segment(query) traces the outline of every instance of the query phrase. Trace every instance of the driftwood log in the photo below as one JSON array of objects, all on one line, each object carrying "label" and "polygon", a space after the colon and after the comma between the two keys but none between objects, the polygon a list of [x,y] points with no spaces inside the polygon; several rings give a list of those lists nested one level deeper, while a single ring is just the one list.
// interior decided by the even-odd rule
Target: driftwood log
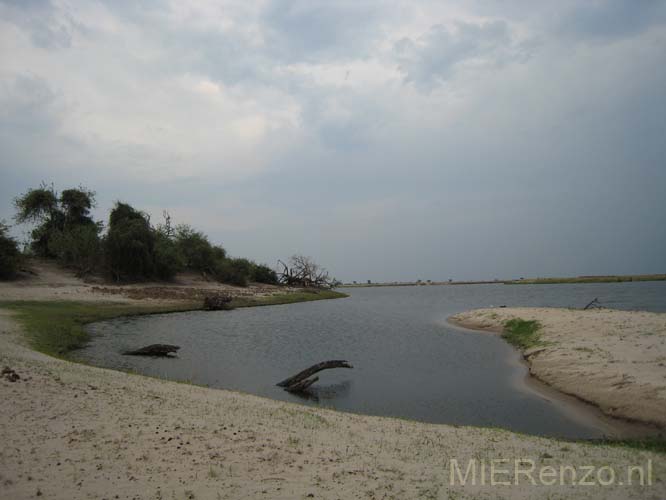
[{"label": "driftwood log", "polygon": [[329,360],[314,365],[276,384],[277,386],[284,387],[286,391],[293,392],[302,392],[316,382],[320,377],[308,378],[317,373],[325,369],[342,368],[354,368],[347,361],[341,360]]},{"label": "driftwood log", "polygon": [[180,348],[179,346],[164,344],[153,344],[141,348],[136,350],[122,352],[125,355],[149,356],[162,357],[168,357],[172,353],[176,353]]},{"label": "driftwood log", "polygon": [[231,309],[230,304],[232,300],[232,297],[228,295],[219,295],[206,296],[204,299],[203,308],[210,311],[217,310],[222,310]]},{"label": "driftwood log", "polygon": [[601,309],[602,307],[598,300],[598,298],[595,298],[582,309],[584,310],[589,310],[587,309],[597,308]]}]

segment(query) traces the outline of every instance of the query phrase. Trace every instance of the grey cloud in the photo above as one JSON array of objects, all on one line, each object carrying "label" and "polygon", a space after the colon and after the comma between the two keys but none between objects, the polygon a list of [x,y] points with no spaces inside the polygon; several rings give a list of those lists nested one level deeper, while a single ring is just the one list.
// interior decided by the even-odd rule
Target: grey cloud
[{"label": "grey cloud", "polygon": [[48,84],[44,79],[31,75],[19,75],[11,77],[4,76],[0,81],[0,137],[5,140],[10,137],[17,139],[23,136],[34,138],[37,134],[48,134],[53,132],[58,126],[64,106],[58,95]]},{"label": "grey cloud", "polygon": [[0,2],[0,12],[4,18],[29,33],[33,43],[38,47],[48,49],[70,48],[73,35],[76,31],[85,32],[85,28],[79,24],[65,11],[60,9],[48,0],[9,1],[4,0]]},{"label": "grey cloud", "polygon": [[319,60],[323,57],[337,59],[367,57],[369,44],[379,35],[379,23],[380,15],[386,15],[390,5],[380,1],[358,0],[354,1],[346,0],[333,2],[326,0],[272,0],[267,7],[262,20],[268,35],[268,45],[275,54],[283,59],[291,61],[308,61]]},{"label": "grey cloud", "polygon": [[601,0],[592,2],[578,2],[560,18],[558,27],[560,32],[577,37],[592,39],[613,39],[636,35],[657,24],[662,24],[666,22],[666,3],[661,0]]},{"label": "grey cloud", "polygon": [[[414,33],[414,18],[398,20],[383,3],[272,2],[260,16],[244,9],[225,26],[174,15],[165,1],[108,1],[109,24],[120,29],[93,33],[79,52],[51,50],[44,65],[44,51],[23,47],[21,54],[3,54],[0,66],[0,218],[11,217],[10,198],[45,179],[60,188],[81,183],[99,191],[99,218],[104,218],[117,197],[157,214],[169,208],[177,220],[199,226],[235,253],[271,263],[296,251],[310,254],[342,279],[488,278],[520,275],[662,272],[666,243],[664,214],[666,99],[663,41],[644,32],[661,20],[661,10],[649,1],[632,13],[620,2],[533,2],[526,0],[495,2],[457,2],[466,19],[493,19],[497,21],[456,23],[446,10],[425,2],[402,4],[438,24],[422,35],[402,39],[389,54],[396,32]],[[267,131],[244,153],[229,152],[220,135],[201,140],[198,124],[215,129],[216,121],[242,119],[254,113],[267,116]],[[0,3],[3,17],[47,41],[66,16],[47,2]],[[223,82],[219,118],[205,108],[207,96],[195,95],[190,108],[190,87],[200,80]],[[349,60],[366,71],[384,67],[388,76],[372,75],[365,85],[334,81]],[[138,129],[143,122],[172,127],[172,144],[114,132]],[[617,40],[571,51],[572,41],[578,39]],[[249,175],[233,175],[258,158],[266,163]],[[493,68],[492,78],[478,78],[471,68]],[[271,123],[272,113],[287,115],[288,126]],[[543,50],[523,45],[539,34]],[[404,79],[390,73],[397,60]],[[241,99],[252,103],[227,114]],[[451,92],[428,92],[444,83]],[[239,167],[216,171],[216,164]],[[153,92],[161,99],[140,99]],[[525,66],[506,65],[519,59]],[[199,146],[211,155],[197,155]],[[626,27],[617,21],[627,15]]]},{"label": "grey cloud", "polygon": [[506,60],[514,54],[510,52],[513,44],[510,31],[506,22],[499,20],[482,24],[457,23],[454,31],[442,25],[435,25],[425,34],[416,40],[405,38],[397,42],[394,47],[396,58],[400,65],[400,70],[405,76],[405,81],[414,83],[419,88],[427,90],[450,79],[459,64],[474,58],[492,58],[493,64]]}]

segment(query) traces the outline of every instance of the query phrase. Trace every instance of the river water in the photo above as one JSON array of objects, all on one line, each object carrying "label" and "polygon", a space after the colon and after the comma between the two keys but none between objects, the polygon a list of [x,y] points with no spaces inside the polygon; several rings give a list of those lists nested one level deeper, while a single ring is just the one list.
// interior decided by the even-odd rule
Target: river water
[{"label": "river water", "polygon": [[[116,319],[88,326],[93,338],[89,346],[77,352],[77,358],[96,365],[214,387],[236,390],[276,399],[365,414],[403,417],[427,422],[500,427],[532,434],[576,438],[602,437],[609,430],[591,414],[573,410],[570,404],[545,395],[526,384],[526,369],[515,350],[498,336],[461,330],[446,323],[450,315],[469,309],[502,305],[512,306],[581,307],[596,297],[607,308],[666,311],[666,282],[634,282],[603,284],[414,286],[341,289],[349,298],[288,305],[239,309],[233,311],[180,313]],[[314,363],[328,359],[348,359],[355,368],[323,371],[310,398],[289,394],[274,384]],[[182,346],[176,359],[162,359],[122,356],[121,351],[154,343],[170,343]]]}]

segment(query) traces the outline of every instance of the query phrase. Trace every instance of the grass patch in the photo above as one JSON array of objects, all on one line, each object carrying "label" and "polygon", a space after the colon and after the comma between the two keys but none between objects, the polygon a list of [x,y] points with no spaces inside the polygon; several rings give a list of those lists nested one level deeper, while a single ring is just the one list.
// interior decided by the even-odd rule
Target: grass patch
[{"label": "grass patch", "polygon": [[541,336],[539,331],[541,327],[540,323],[535,320],[524,320],[519,318],[515,318],[505,322],[502,337],[511,344],[521,349],[527,349],[541,344],[540,339]]},{"label": "grass patch", "polygon": [[[33,349],[55,357],[66,357],[67,353],[85,346],[91,338],[84,328],[86,324],[123,316],[132,316],[198,310],[202,308],[201,302],[186,302],[162,305],[139,305],[114,302],[93,303],[68,301],[0,301],[0,308],[11,310],[16,314],[16,319],[24,329],[28,341]],[[283,304],[346,297],[343,293],[326,290],[321,291],[290,293],[281,294],[265,297],[233,299],[231,307],[246,307]]]},{"label": "grass patch", "polygon": [[174,305],[151,306],[143,305],[131,305],[120,303],[93,303],[66,301],[14,301],[12,302],[0,302],[0,308],[8,309],[14,312],[18,321],[23,327],[27,338],[31,346],[36,350],[57,357],[64,357],[68,352],[83,347],[89,340],[89,335],[84,328],[85,324],[122,316],[130,316],[172,312],[178,312],[197,309],[201,307],[199,303],[186,303]]},{"label": "grass patch", "polygon": [[666,439],[663,437],[657,436],[655,437],[651,437],[632,439],[622,439],[616,440],[604,439],[584,441],[583,442],[594,445],[603,446],[626,448],[662,454],[666,454]]}]

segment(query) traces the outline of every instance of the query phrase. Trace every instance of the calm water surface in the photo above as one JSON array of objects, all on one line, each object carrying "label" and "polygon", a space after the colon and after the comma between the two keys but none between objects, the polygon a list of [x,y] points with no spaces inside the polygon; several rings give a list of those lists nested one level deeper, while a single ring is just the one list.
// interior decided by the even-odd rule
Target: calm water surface
[{"label": "calm water surface", "polygon": [[[573,417],[570,410],[524,387],[525,367],[516,362],[518,354],[498,336],[458,330],[445,322],[448,316],[468,309],[500,305],[524,306],[582,307],[596,296],[608,308],[666,311],[666,282],[637,283],[534,285],[469,285],[341,289],[352,296],[344,299],[218,312],[195,312],[117,319],[91,325],[92,342],[76,356],[97,365],[256,394],[267,397],[361,413],[405,417],[428,422],[502,427],[528,433],[567,437],[599,437],[605,432],[596,424]],[[313,387],[315,397],[307,399],[287,393],[274,384],[314,363],[327,359],[347,359],[356,367],[352,370],[342,369],[320,372],[320,381]],[[121,351],[154,343],[172,343],[182,346],[177,359],[158,359],[122,356]]]}]

